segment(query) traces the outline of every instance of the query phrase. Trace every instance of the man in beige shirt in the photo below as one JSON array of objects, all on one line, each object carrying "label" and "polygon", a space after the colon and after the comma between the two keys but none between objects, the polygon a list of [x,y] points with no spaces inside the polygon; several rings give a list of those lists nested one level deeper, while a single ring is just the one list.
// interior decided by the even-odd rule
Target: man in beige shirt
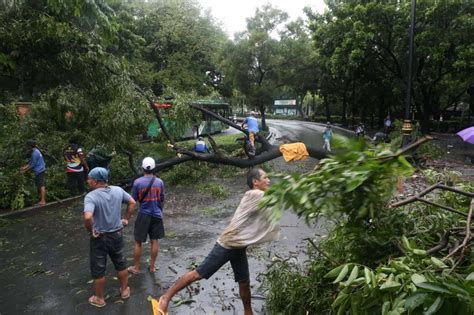
[{"label": "man in beige shirt", "polygon": [[251,306],[251,297],[248,262],[246,253],[246,249],[249,245],[253,245],[278,239],[279,227],[278,223],[272,221],[269,210],[259,206],[260,201],[263,197],[270,184],[267,174],[261,169],[251,169],[247,175],[247,183],[250,188],[244,195],[231,221],[219,237],[215,245],[202,264],[199,265],[196,270],[186,273],[175,282],[160,298],[158,310],[159,314],[167,314],[168,305],[172,297],[182,289],[190,284],[203,278],[208,279],[226,263],[230,261],[235,277],[235,281],[239,283],[239,292],[243,303],[245,315],[253,314]]}]

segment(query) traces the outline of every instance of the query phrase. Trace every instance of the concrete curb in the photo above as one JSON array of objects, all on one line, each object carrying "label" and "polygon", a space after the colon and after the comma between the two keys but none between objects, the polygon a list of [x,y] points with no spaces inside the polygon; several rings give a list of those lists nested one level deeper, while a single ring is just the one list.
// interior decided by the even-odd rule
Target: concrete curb
[{"label": "concrete curb", "polygon": [[8,219],[24,217],[31,214],[35,214],[41,211],[46,210],[52,209],[59,206],[64,207],[62,206],[67,206],[82,199],[85,196],[83,195],[76,196],[48,203],[44,205],[34,206],[29,207],[18,210],[8,212],[0,214],[0,218],[10,218]]}]

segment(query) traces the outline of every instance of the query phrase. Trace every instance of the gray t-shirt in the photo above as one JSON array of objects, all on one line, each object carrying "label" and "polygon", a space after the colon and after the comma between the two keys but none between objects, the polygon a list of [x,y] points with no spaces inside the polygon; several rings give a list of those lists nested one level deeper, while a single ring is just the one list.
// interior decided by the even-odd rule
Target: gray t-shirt
[{"label": "gray t-shirt", "polygon": [[116,186],[106,186],[108,187],[98,188],[90,192],[85,196],[84,203],[84,212],[93,212],[93,229],[100,233],[114,232],[122,228],[121,217],[121,213],[122,203],[127,203],[131,198],[131,196],[121,188]]}]

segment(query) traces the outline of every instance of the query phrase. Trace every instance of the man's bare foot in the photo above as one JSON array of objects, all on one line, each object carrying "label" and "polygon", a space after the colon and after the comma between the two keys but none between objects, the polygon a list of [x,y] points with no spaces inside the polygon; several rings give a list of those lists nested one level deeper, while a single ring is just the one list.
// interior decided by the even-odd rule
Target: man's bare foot
[{"label": "man's bare foot", "polygon": [[39,206],[40,205],[44,205],[47,203],[45,201],[41,201],[35,204],[35,205]]},{"label": "man's bare foot", "polygon": [[150,265],[148,268],[149,272],[151,273],[155,273],[156,271],[156,267],[154,265]]}]

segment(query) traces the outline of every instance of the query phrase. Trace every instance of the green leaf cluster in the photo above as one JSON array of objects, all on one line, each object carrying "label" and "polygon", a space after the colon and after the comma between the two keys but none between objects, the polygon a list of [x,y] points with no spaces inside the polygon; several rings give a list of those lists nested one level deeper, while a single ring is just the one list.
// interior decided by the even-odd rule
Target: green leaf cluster
[{"label": "green leaf cluster", "polygon": [[280,217],[283,210],[290,208],[308,221],[316,220],[321,215],[340,219],[344,218],[353,223],[375,218],[391,196],[398,177],[412,173],[412,168],[403,156],[398,156],[382,147],[366,149],[363,142],[340,137],[335,142],[335,146],[341,148],[339,153],[321,161],[312,172],[305,174],[277,175],[279,181],[270,187],[263,201],[263,205],[272,208],[276,218]]},{"label": "green leaf cluster", "polygon": [[[444,262],[436,257],[426,257],[426,251],[414,248],[410,248],[408,255],[390,260],[374,269],[354,264],[345,264],[331,270],[324,277],[339,286],[339,291],[332,304],[333,310],[339,314],[349,313],[354,314],[436,314],[471,314],[474,309],[473,299],[474,291],[473,273],[466,274],[452,273],[453,261]],[[474,269],[473,265],[468,269]]]},{"label": "green leaf cluster", "polygon": [[[470,314],[474,311],[473,252],[467,247],[463,257],[444,259],[464,235],[449,238],[447,246],[434,253],[428,250],[438,245],[443,235],[454,227],[465,226],[466,221],[457,214],[423,203],[412,203],[400,208],[389,209],[383,201],[373,217],[359,218],[356,212],[347,212],[345,207],[335,208],[343,210],[315,214],[322,221],[327,221],[327,216],[337,218],[336,224],[330,226],[327,234],[319,239],[318,249],[308,245],[308,260],[302,264],[291,258],[276,258],[265,275],[265,287],[267,291],[267,307],[273,313],[289,314],[302,312],[310,314]],[[382,163],[400,163],[397,156],[380,148],[355,151],[354,156],[363,158],[348,159],[350,152],[342,150],[343,158],[331,157],[330,161],[336,165],[331,168],[335,175],[343,174],[345,170],[358,169],[358,162],[369,159],[370,170],[377,174],[392,177],[392,181],[381,180],[378,185],[393,185],[400,173],[387,170],[379,173],[380,165],[373,165],[374,155],[379,164],[381,157],[393,159]],[[306,189],[313,187],[304,177],[311,177],[319,185],[332,179],[323,171],[319,180],[316,176],[321,168],[317,167],[314,172],[296,177],[291,184],[300,190],[291,192],[289,181],[279,182],[280,188],[269,195],[270,198],[284,190],[297,200],[282,204],[285,209],[290,204],[296,212],[301,208],[298,201],[311,202]],[[467,212],[470,204],[470,199],[450,191],[425,195],[430,201]],[[473,183],[459,182],[459,177],[448,172],[444,173],[426,170],[427,175],[437,181],[449,181],[457,188],[470,192],[474,191]],[[352,196],[345,191],[346,185],[340,184],[336,190],[342,200],[332,195],[330,200],[339,205]],[[401,170],[410,171],[403,160]],[[305,216],[312,224],[313,216]],[[371,152],[367,156],[360,153],[365,151]],[[392,186],[386,186],[386,190],[392,191]],[[379,200],[386,200],[386,195]],[[303,181],[306,186],[300,186]]]}]

